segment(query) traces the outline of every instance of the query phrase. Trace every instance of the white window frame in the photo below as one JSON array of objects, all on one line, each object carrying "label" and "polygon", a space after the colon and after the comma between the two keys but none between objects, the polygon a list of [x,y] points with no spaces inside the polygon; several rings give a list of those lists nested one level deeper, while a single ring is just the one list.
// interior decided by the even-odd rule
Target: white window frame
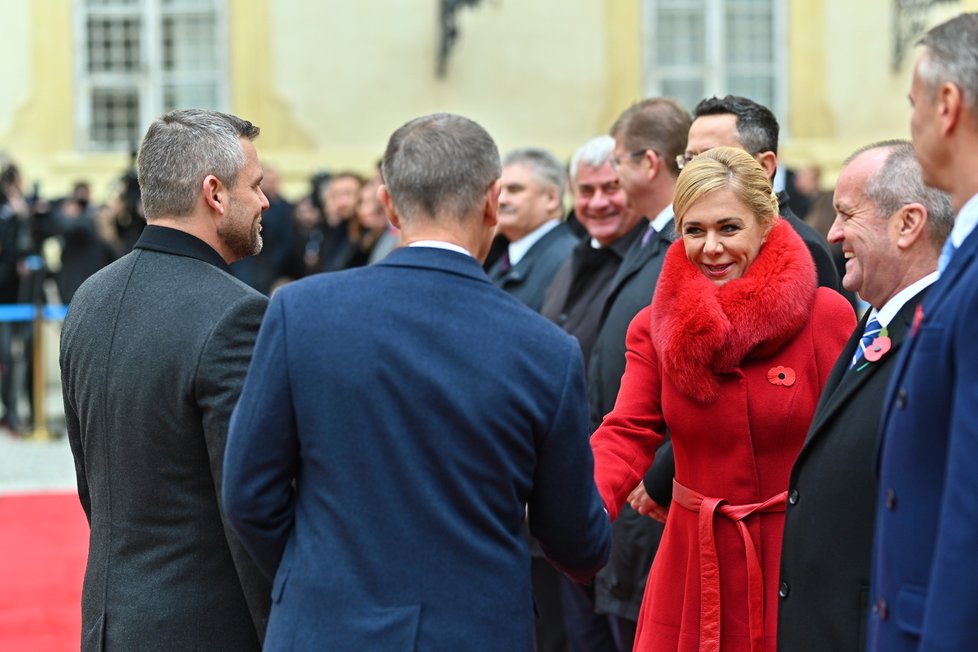
[{"label": "white window frame", "polygon": [[[727,0],[702,0],[704,15],[704,61],[701,73],[703,81],[703,97],[722,96],[729,94],[725,41],[724,17]],[[782,133],[786,135],[788,124],[788,79],[787,4],[786,0],[769,0],[772,9],[773,25],[772,39],[774,94],[770,108],[779,120]],[[643,68],[644,88],[646,96],[663,96],[663,80],[662,69],[657,60],[655,43],[658,31],[658,10],[661,0],[643,0]],[[700,73],[697,66],[690,66],[689,78],[698,78]],[[684,107],[691,111],[696,105]],[[673,64],[672,71],[677,69]]]},{"label": "white window frame", "polygon": [[[92,97],[97,89],[135,90],[139,102],[138,129],[134,138],[140,138],[151,122],[164,112],[164,90],[167,85],[211,81],[215,86],[216,106],[206,108],[226,111],[230,103],[230,80],[228,56],[228,15],[227,0],[210,0],[212,8],[200,8],[201,2],[193,0],[136,0],[129,5],[123,3],[100,6],[89,5],[88,0],[79,0],[75,3],[74,18],[74,37],[77,55],[74,62],[75,130],[77,148],[83,151],[124,151],[139,143],[101,143],[93,140],[92,127]],[[139,69],[132,73],[89,72],[87,19],[92,16],[138,16],[142,22]],[[192,15],[211,12],[214,18],[215,64],[213,71],[205,72],[169,71],[164,68],[162,35],[164,17]]]}]

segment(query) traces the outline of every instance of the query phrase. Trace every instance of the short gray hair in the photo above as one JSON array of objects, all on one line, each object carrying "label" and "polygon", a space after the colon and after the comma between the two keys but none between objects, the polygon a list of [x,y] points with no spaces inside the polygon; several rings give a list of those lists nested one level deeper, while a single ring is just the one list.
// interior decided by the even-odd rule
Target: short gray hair
[{"label": "short gray hair", "polygon": [[576,185],[578,168],[582,164],[595,168],[599,168],[613,159],[615,146],[615,139],[608,135],[603,135],[592,138],[579,147],[572,157],[569,168],[569,173],[572,183]]},{"label": "short gray hair", "polygon": [[931,29],[917,43],[927,48],[927,52],[920,60],[918,67],[918,74],[931,98],[941,83],[950,82],[958,86],[962,91],[966,104],[972,115],[978,118],[978,53],[974,45],[978,40],[978,13],[963,13]]},{"label": "short gray hair", "polygon": [[888,151],[885,161],[869,181],[863,193],[872,202],[882,216],[888,217],[909,203],[919,203],[925,207],[928,217],[928,233],[932,246],[940,250],[953,227],[954,213],[949,194],[924,184],[921,166],[915,155],[911,142],[906,140],[886,140],[860,148],[846,160],[846,165],[860,155],[871,150],[884,149]]},{"label": "short gray hair", "polygon": [[557,188],[559,196],[563,197],[565,189],[565,169],[562,163],[549,151],[539,148],[521,148],[510,152],[503,158],[503,167],[514,165],[524,165],[532,169],[535,176],[542,185]]},{"label": "short gray hair", "polygon": [[383,179],[396,209],[401,216],[409,219],[418,214],[431,218],[450,213],[460,218],[467,216],[479,207],[488,188],[500,177],[501,169],[498,148],[489,133],[477,123],[462,116],[445,113],[437,113],[412,120],[397,129],[390,138],[381,165]]},{"label": "short gray hair", "polygon": [[238,174],[247,162],[239,138],[254,140],[261,130],[250,122],[229,114],[197,109],[170,111],[151,124],[140,146],[137,161],[137,172],[144,212],[148,221],[164,215],[185,216],[192,211],[205,177],[212,174],[229,187],[234,186]]}]

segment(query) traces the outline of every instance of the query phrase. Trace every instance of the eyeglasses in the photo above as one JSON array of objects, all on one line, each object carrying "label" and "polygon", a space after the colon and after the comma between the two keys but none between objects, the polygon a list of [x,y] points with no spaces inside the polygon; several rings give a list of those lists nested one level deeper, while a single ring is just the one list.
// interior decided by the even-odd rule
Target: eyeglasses
[{"label": "eyeglasses", "polygon": [[695,157],[693,155],[685,154],[680,154],[675,157],[675,161],[677,166],[680,171]]},{"label": "eyeglasses", "polygon": [[[650,149],[644,149],[640,150],[636,150],[629,153],[629,156],[633,159],[637,159],[645,156],[646,152],[650,151]],[[617,170],[621,165],[621,160],[617,157],[613,157],[611,161],[613,166]]]}]

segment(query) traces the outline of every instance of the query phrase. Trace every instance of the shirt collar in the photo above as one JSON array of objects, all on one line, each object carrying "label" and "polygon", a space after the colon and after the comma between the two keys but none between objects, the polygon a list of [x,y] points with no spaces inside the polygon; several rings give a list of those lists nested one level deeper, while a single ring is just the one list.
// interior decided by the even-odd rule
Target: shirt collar
[{"label": "shirt collar", "polygon": [[925,276],[903,289],[888,300],[878,311],[874,308],[870,315],[871,320],[875,315],[882,327],[887,327],[907,302],[938,279],[939,274],[935,271]]},{"label": "shirt collar", "polygon": [[673,205],[670,202],[650,223],[650,227],[652,228],[657,232],[661,232],[665,227],[674,217]]},{"label": "shirt collar", "polygon": [[516,265],[526,254],[532,246],[554,228],[560,224],[560,218],[555,218],[544,223],[519,240],[509,244],[508,248],[508,252],[511,265]]},{"label": "shirt collar", "polygon": [[454,251],[474,258],[470,252],[466,249],[457,244],[445,241],[435,240],[420,240],[411,243],[407,246],[412,247],[426,247]]},{"label": "shirt collar", "polygon": [[978,224],[978,195],[975,195],[962,207],[955,219],[955,222],[949,237],[955,248],[959,248],[967,237],[968,237]]}]

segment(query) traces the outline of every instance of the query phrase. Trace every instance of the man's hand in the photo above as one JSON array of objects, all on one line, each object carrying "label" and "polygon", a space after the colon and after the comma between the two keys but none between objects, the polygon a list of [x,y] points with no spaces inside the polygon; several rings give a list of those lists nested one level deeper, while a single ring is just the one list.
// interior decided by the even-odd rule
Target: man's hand
[{"label": "man's hand", "polygon": [[664,508],[651,499],[645,488],[644,484],[640,482],[635,489],[632,490],[627,499],[631,507],[637,512],[642,515],[651,517],[665,524],[668,513],[668,508]]}]

